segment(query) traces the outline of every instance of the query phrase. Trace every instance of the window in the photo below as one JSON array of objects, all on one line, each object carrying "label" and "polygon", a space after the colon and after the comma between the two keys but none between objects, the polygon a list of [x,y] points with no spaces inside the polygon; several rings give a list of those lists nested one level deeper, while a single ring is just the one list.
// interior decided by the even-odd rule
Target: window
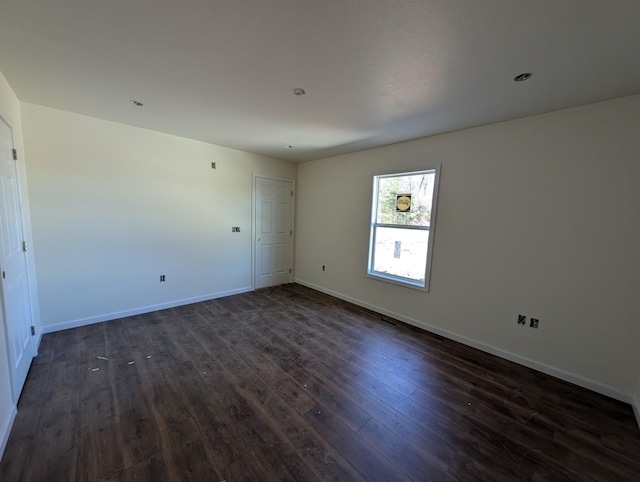
[{"label": "window", "polygon": [[431,252],[432,251],[438,176],[438,169],[374,176],[368,274],[370,276],[424,290],[428,290]]}]

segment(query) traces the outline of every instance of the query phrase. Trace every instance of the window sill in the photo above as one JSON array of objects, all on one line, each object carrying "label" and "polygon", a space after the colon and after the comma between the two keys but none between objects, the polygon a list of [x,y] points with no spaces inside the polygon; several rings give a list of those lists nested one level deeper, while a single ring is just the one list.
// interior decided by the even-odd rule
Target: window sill
[{"label": "window sill", "polygon": [[374,272],[368,272],[364,275],[369,278],[393,284],[404,287],[413,289],[424,292],[428,292],[429,288],[427,282],[423,285],[417,282],[410,280]]}]

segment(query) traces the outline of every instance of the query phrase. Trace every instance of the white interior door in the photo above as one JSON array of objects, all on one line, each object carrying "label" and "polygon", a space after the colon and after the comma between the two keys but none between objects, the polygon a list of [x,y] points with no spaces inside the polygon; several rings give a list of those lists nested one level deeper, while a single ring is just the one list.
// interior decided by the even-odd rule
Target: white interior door
[{"label": "white interior door", "polygon": [[11,371],[13,398],[17,402],[35,352],[33,339],[31,333],[31,316],[26,259],[23,242],[23,234],[16,164],[13,158],[13,141],[11,127],[0,117],[0,265],[1,305],[8,348],[8,354]]},{"label": "white interior door", "polygon": [[254,285],[256,289],[264,287],[287,283],[291,281],[292,249],[292,204],[293,189],[292,182],[256,177],[255,184],[255,221],[254,232],[256,237],[255,242],[255,250]]}]

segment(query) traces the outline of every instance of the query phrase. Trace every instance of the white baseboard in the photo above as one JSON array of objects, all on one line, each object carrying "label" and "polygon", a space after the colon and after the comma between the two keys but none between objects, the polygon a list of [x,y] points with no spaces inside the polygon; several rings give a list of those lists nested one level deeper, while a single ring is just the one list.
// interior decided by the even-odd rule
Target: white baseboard
[{"label": "white baseboard", "polygon": [[446,338],[527,367],[604,395],[634,405],[637,420],[640,424],[640,418],[637,405],[629,394],[623,393],[610,386],[574,374],[501,349],[457,334],[426,323],[388,310],[383,308],[302,280],[295,278],[294,282],[354,304],[417,327]]},{"label": "white baseboard", "polygon": [[639,428],[640,430],[640,400],[636,399],[634,399],[631,404],[632,405],[635,416]]},{"label": "white baseboard", "polygon": [[253,287],[249,286],[238,289],[208,294],[196,297],[179,300],[117,312],[110,313],[49,325],[44,325],[42,329],[43,334],[64,330],[117,319],[161,310],[215,299],[242,293],[253,291]]},{"label": "white baseboard", "polygon": [[0,427],[0,460],[1,460],[5,450],[15,418],[17,414],[17,410],[16,405],[11,405],[9,412],[6,415]]}]

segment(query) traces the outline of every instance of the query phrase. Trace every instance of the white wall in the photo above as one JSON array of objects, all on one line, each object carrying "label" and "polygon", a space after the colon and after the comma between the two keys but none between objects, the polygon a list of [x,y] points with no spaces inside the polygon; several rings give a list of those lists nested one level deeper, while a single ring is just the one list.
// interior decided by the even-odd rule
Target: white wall
[{"label": "white wall", "polygon": [[[45,332],[173,305],[251,289],[251,227],[252,173],[295,180],[296,164],[31,104],[23,103],[22,107],[41,310]],[[231,233],[231,226],[240,226],[241,233]],[[159,283],[160,274],[166,275],[166,283]],[[217,169],[211,170],[211,162],[217,162]]]},{"label": "white wall", "polygon": [[[640,282],[640,95],[527,118],[506,122],[302,164],[298,168],[296,280],[378,310],[608,394],[630,401],[640,374],[640,305],[637,301]],[[373,174],[426,168],[442,163],[430,293],[424,293],[365,277]],[[540,318],[539,330],[515,324],[518,313]]]},{"label": "white wall", "polygon": [[[0,115],[8,121],[12,128],[14,140],[14,145],[18,152],[18,181],[20,190],[21,206],[23,217],[23,233],[28,246],[32,248],[31,225],[30,220],[24,149],[23,136],[21,121],[21,111],[19,101],[4,75],[0,72]],[[16,412],[16,407],[12,400],[8,348],[2,310],[0,310],[0,458],[3,453]],[[35,267],[32,249],[27,251],[27,263],[32,314],[32,320],[37,332],[38,340],[41,334],[40,315],[37,300],[37,293]]]},{"label": "white wall", "polygon": [[640,428],[640,373],[638,377],[638,382],[636,386],[636,389],[634,397],[633,404],[634,411],[639,428]]}]

